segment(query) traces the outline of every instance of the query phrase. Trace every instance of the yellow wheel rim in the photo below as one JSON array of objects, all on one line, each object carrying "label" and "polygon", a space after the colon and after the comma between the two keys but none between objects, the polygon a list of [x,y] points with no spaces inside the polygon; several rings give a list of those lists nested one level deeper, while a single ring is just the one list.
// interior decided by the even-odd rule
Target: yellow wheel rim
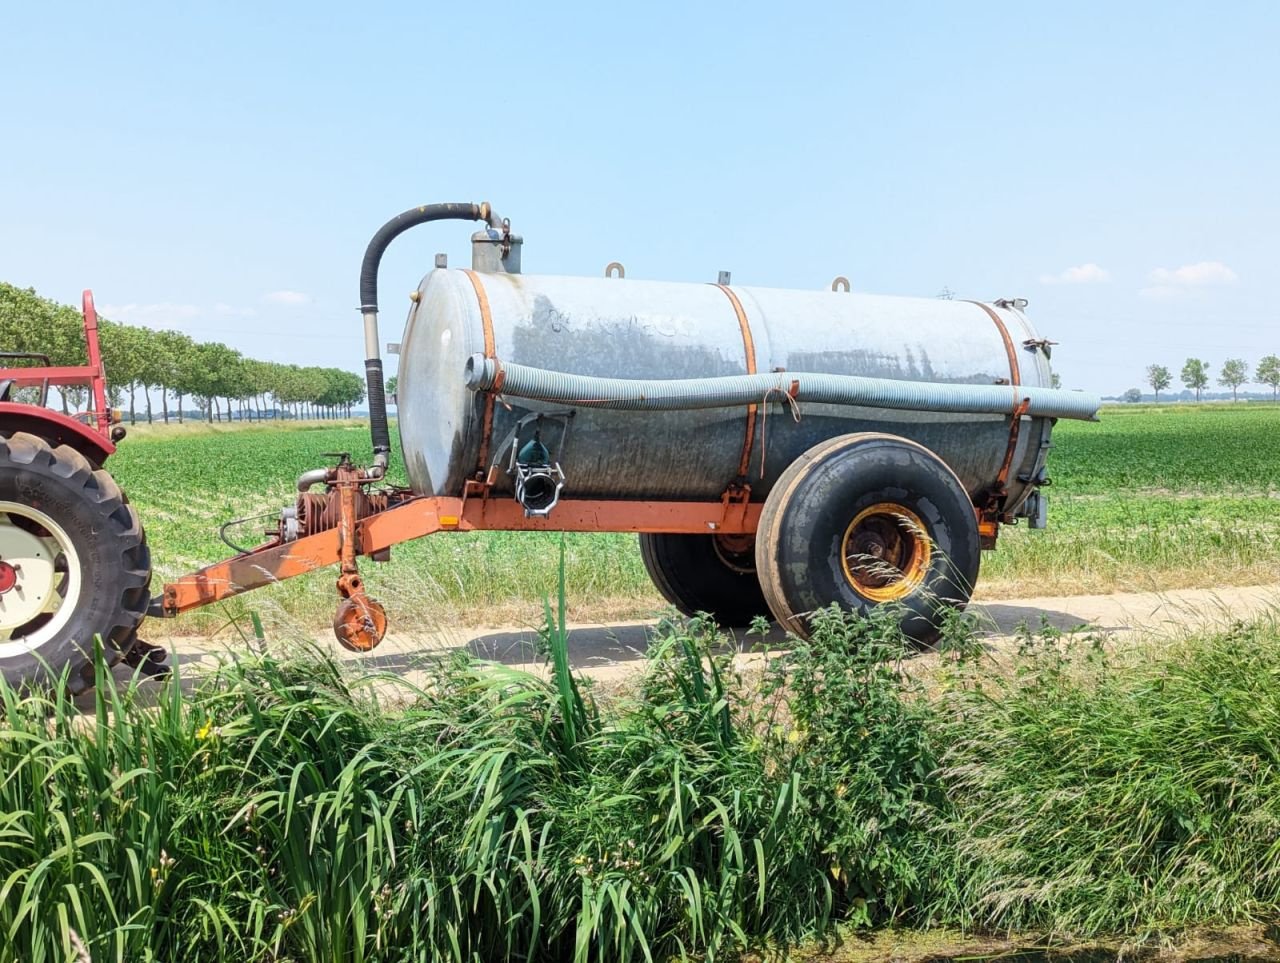
[{"label": "yellow wheel rim", "polygon": [[841,546],[841,561],[845,576],[856,591],[867,599],[879,603],[900,600],[908,596],[923,583],[929,568],[934,546],[920,517],[903,506],[892,503],[879,503],[861,510],[846,529]]}]

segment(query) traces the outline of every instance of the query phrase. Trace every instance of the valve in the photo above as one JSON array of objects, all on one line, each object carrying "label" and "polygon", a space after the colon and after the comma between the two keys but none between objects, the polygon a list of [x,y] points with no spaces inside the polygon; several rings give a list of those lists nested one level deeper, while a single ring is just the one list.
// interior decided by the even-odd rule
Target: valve
[{"label": "valve", "polygon": [[558,463],[551,463],[550,452],[542,442],[538,432],[534,437],[520,449],[515,461],[515,497],[524,509],[525,517],[545,517],[552,511],[558,502],[566,478]]}]

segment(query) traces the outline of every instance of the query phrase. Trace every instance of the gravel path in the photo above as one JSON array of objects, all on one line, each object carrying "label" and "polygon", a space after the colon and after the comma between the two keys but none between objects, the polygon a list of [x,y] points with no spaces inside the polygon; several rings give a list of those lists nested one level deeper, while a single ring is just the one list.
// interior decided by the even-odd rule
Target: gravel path
[{"label": "gravel path", "polygon": [[[1274,614],[1280,622],[1280,584],[1254,587],[1186,590],[1170,592],[1035,598],[976,604],[970,607],[986,628],[987,642],[996,649],[1009,644],[1022,623],[1037,627],[1042,621],[1066,631],[1082,628],[1106,634],[1115,643],[1141,638],[1150,639],[1227,626],[1232,622]],[[429,635],[400,636],[394,631],[394,627],[380,647],[366,656],[347,653],[328,635],[313,640],[322,650],[334,653],[343,660],[362,660],[367,667],[398,673],[416,681],[425,678],[424,661],[463,647],[478,656],[518,667],[539,668],[535,645],[537,627],[446,628]],[[641,666],[653,620],[597,624],[570,624],[570,658],[579,671],[603,681],[619,681]],[[207,663],[244,648],[238,637],[148,639],[171,649],[180,664]],[[739,640],[744,650],[758,645],[758,639]],[[760,656],[744,653],[740,658],[747,662]],[[310,639],[270,643],[283,646]],[[780,642],[782,636],[775,631],[769,641]]]}]

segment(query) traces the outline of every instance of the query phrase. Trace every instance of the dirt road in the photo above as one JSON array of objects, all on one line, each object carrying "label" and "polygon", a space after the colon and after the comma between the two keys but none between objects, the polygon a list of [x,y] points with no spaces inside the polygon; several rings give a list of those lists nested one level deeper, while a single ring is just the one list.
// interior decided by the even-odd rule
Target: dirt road
[{"label": "dirt road", "polygon": [[[970,608],[980,618],[991,646],[1007,645],[1023,623],[1037,627],[1042,621],[1066,631],[1084,628],[1117,639],[1174,637],[1187,632],[1229,625],[1233,621],[1273,614],[1280,620],[1280,584],[1256,587],[1185,590],[1174,592],[1020,599],[1015,601],[978,603]],[[430,659],[463,647],[477,656],[515,666],[538,668],[536,626],[483,629],[442,629],[435,634],[404,637],[392,632],[375,652],[362,656],[343,651],[330,636],[318,636],[313,642],[344,660],[360,660],[369,668],[393,672],[417,680]],[[641,666],[653,620],[607,624],[572,624],[569,640],[571,661],[581,672],[604,681],[621,679]],[[238,638],[151,639],[170,648],[180,665],[208,663],[245,648]],[[273,648],[310,640],[294,639],[269,643]],[[739,640],[745,650],[759,644],[759,639]]]}]

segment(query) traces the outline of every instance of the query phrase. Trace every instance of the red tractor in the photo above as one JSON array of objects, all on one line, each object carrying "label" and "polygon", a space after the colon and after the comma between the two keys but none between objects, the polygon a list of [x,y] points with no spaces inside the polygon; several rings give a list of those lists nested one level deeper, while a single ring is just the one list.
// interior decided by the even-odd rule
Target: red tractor
[{"label": "red tractor", "polygon": [[[0,397],[0,673],[14,685],[58,675],[66,665],[72,667],[68,685],[73,693],[93,685],[93,663],[82,641],[99,635],[106,663],[145,661],[152,648],[137,640],[136,631],[148,608],[151,573],[150,557],[142,525],[119,486],[103,466],[125,433],[108,406],[96,315],[90,291],[82,296],[87,365],[54,367],[45,355],[0,351]],[[90,408],[71,417],[46,407],[49,386],[89,388]],[[23,402],[14,398],[19,389],[38,389],[34,397]]]}]

